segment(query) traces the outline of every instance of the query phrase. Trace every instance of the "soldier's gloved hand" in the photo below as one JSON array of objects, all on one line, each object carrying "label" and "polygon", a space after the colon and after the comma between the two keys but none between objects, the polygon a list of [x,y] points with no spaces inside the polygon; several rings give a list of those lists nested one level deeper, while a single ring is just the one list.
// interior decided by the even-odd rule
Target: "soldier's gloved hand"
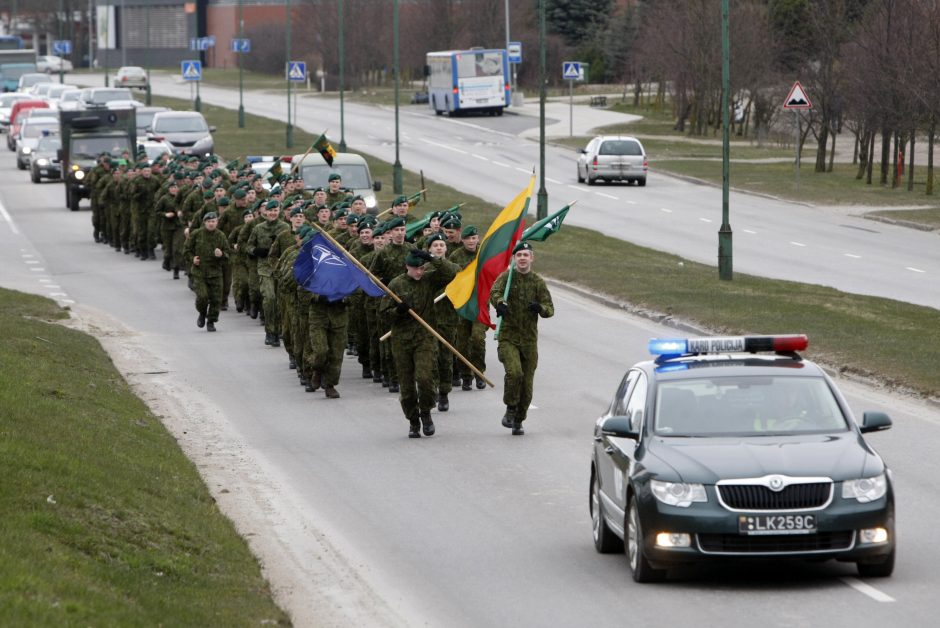
[{"label": "soldier's gloved hand", "polygon": [[406,300],[402,300],[396,304],[395,308],[397,313],[401,315],[404,315],[408,313],[408,311],[412,309],[412,307]]},{"label": "soldier's gloved hand", "polygon": [[498,317],[504,317],[509,313],[509,309],[508,305],[504,302],[498,302],[495,307],[496,313]]},{"label": "soldier's gloved hand", "polygon": [[422,250],[416,250],[411,252],[412,254],[422,259],[426,262],[431,262],[434,258],[428,251]]},{"label": "soldier's gloved hand", "polygon": [[528,306],[528,310],[533,313],[537,314],[541,314],[542,309],[541,305],[537,302],[533,301]]}]

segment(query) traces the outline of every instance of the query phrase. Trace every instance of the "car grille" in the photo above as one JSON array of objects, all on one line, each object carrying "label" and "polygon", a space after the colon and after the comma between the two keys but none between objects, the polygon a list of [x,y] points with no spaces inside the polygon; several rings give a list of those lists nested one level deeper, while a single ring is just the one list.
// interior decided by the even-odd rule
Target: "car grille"
[{"label": "car grille", "polygon": [[176,141],[171,143],[177,147],[191,147],[195,145],[196,141]]},{"label": "car grille", "polygon": [[751,536],[735,534],[698,534],[697,537],[700,550],[705,553],[760,554],[763,553],[793,553],[839,551],[849,549],[853,546],[854,534],[851,530],[800,535],[781,535]]},{"label": "car grille", "polygon": [[761,510],[765,511],[810,509],[822,507],[829,501],[832,489],[832,482],[820,482],[822,483],[791,484],[779,491],[774,491],[763,485],[718,485],[721,500],[728,508],[736,510]]}]

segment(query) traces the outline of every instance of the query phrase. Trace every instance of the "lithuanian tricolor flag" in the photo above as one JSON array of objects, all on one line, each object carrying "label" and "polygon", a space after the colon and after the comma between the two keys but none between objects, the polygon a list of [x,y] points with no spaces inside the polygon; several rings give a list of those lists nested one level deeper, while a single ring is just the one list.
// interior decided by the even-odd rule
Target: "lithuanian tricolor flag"
[{"label": "lithuanian tricolor flag", "polygon": [[505,207],[490,226],[478,247],[476,258],[447,285],[445,292],[460,316],[468,320],[481,322],[493,328],[489,315],[488,301],[491,287],[499,275],[508,268],[512,257],[512,250],[520,238],[525,226],[524,219],[526,215],[536,179],[533,174],[527,187]]}]

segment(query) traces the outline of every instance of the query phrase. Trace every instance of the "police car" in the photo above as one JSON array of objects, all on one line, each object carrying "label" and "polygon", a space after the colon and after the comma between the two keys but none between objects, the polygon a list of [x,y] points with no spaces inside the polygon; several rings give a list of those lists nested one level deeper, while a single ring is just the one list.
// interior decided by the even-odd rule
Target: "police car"
[{"label": "police car", "polygon": [[829,559],[855,562],[862,577],[890,577],[895,563],[895,516],[891,472],[862,435],[891,427],[891,419],[882,412],[865,412],[860,425],[830,377],[818,366],[798,354],[809,345],[805,335],[651,339],[649,349],[655,359],[636,364],[623,376],[606,413],[596,421],[591,462],[589,503],[595,547],[601,554],[625,550],[634,580],[644,582],[663,580],[669,568],[683,563],[712,560]]}]

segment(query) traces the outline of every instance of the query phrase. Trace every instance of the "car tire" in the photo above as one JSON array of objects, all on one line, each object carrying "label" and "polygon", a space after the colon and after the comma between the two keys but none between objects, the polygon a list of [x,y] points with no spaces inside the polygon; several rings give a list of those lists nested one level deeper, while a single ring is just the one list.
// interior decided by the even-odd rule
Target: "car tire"
[{"label": "car tire", "polygon": [[654,569],[646,558],[643,545],[643,533],[635,498],[630,496],[624,528],[624,548],[632,573],[633,580],[639,583],[646,583],[662,581],[667,573],[663,570]]},{"label": "car tire", "polygon": [[75,212],[79,211],[79,207],[80,199],[79,195],[73,192],[67,192],[67,199],[68,207],[71,211]]},{"label": "car tire", "polygon": [[20,170],[26,170],[26,165],[25,163],[18,159],[17,159],[16,163],[16,167]]},{"label": "car tire", "polygon": [[637,182],[638,186],[643,187],[647,186],[646,185],[646,179],[644,176],[643,178],[637,179]]},{"label": "car tire", "polygon": [[618,553],[623,551],[623,542],[611,529],[606,522],[603,504],[600,498],[599,482],[597,480],[596,473],[592,473],[589,500],[589,504],[592,523],[593,537],[596,551],[603,554]]},{"label": "car tire", "polygon": [[592,186],[596,184],[596,179],[591,177],[589,174],[586,177],[586,179],[587,185]]},{"label": "car tire", "polygon": [[888,555],[880,559],[879,562],[871,562],[859,561],[856,565],[860,577],[869,578],[880,578],[889,577],[892,575],[895,563],[896,547]]},{"label": "car tire", "polygon": [[35,169],[31,169],[31,174],[30,172],[31,180],[32,182],[37,184],[41,182],[41,177]]},{"label": "car tire", "polygon": [[576,167],[577,178],[577,182],[580,183],[584,183],[585,181],[584,177],[581,176],[580,166]]}]

